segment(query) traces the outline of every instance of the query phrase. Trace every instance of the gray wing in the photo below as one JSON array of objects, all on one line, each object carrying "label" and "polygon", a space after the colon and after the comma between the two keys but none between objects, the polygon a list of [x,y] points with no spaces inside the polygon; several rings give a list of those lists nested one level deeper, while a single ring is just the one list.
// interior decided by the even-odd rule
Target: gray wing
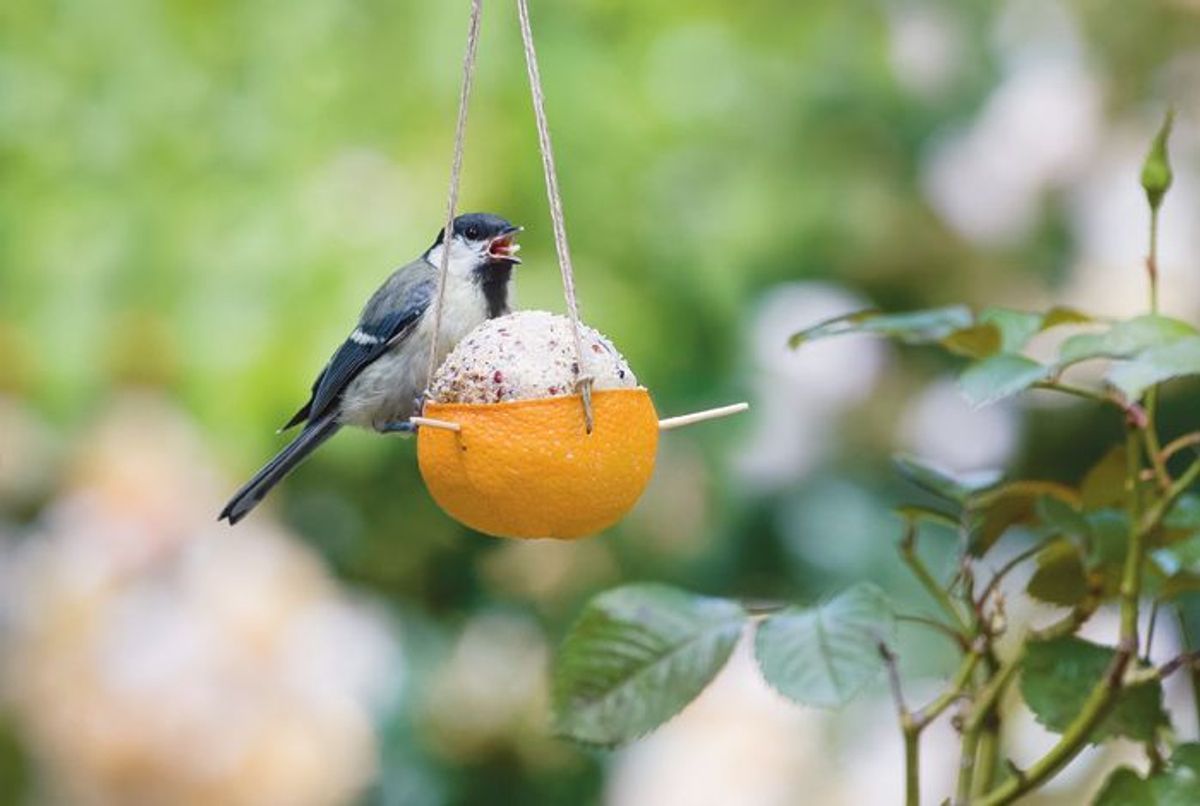
[{"label": "gray wing", "polygon": [[335,407],[349,383],[366,367],[406,337],[427,309],[436,289],[436,270],[422,260],[397,271],[378,289],[364,308],[358,326],[335,353],[314,383],[310,400],[293,416],[284,429],[304,421],[317,419]]}]

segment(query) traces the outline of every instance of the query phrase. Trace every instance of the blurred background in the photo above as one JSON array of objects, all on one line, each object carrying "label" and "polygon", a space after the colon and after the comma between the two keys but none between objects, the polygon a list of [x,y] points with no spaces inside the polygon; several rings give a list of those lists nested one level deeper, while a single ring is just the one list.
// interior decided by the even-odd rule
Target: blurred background
[{"label": "blurred background", "polygon": [[[623,581],[658,579],[711,594],[811,601],[852,581],[874,579],[916,613],[927,607],[894,560],[895,505],[914,496],[888,465],[892,451],[909,451],[962,471],[990,467],[1072,480],[1104,451],[1120,424],[1088,408],[1042,400],[973,411],[952,385],[954,364],[933,353],[852,337],[788,352],[785,337],[805,324],[863,306],[903,309],[951,303],[1036,307],[1059,301],[1111,316],[1143,310],[1146,214],[1138,182],[1139,162],[1168,102],[1179,108],[1161,248],[1165,311],[1194,321],[1200,313],[1200,4],[1194,0],[744,0],[580,0],[532,3],[584,317],[621,347],[665,415],[748,398],[751,415],[675,432],[663,441],[654,484],[632,516],[603,536],[573,544],[497,542],[444,517],[420,486],[412,441],[342,432],[233,531],[214,519],[225,498],[283,442],[276,434],[375,285],[430,244],[442,220],[467,1],[58,0],[0,5],[0,804],[606,804],[610,806],[899,802],[902,767],[892,710],[883,691],[839,716],[789,706],[764,686],[743,652],[695,705],[655,735],[618,753],[591,752],[552,738],[547,721],[547,659],[587,596]],[[498,212],[526,226],[521,306],[563,310],[513,6],[487,3],[466,157],[462,208]],[[900,652],[915,697],[954,660],[939,638],[905,633]],[[1092,786],[1093,751],[1048,789],[1045,802],[1080,802]],[[949,727],[927,756],[928,796],[945,796],[955,762]],[[1019,759],[1034,756],[1051,738],[1020,714],[1011,725]],[[1165,399],[1165,430],[1181,431],[1191,415],[1181,392]]]}]

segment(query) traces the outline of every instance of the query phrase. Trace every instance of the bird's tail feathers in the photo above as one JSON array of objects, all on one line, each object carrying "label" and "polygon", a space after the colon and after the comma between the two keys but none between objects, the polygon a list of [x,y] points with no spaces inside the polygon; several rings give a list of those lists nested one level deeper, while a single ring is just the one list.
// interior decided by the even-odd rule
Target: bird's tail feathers
[{"label": "bird's tail feathers", "polygon": [[340,426],[332,413],[308,424],[302,432],[270,461],[233,496],[219,515],[218,520],[227,520],[231,525],[235,524],[253,509],[277,483],[304,460],[314,450],[339,430]]}]

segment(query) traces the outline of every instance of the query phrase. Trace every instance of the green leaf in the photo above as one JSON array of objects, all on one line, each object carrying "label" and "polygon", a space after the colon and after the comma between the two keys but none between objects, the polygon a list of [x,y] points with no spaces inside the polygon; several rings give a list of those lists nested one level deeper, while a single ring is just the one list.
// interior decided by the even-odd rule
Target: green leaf
[{"label": "green leaf", "polygon": [[1143,779],[1133,770],[1127,767],[1118,768],[1109,778],[1095,802],[1096,806],[1191,806],[1200,802],[1200,744],[1189,743],[1178,746],[1164,769]]},{"label": "green leaf", "polygon": [[1157,806],[1148,782],[1140,777],[1135,770],[1128,767],[1120,767],[1111,774],[1092,806]]},{"label": "green leaf", "polygon": [[1161,382],[1179,377],[1200,374],[1200,337],[1189,337],[1167,344],[1150,348],[1134,356],[1130,361],[1117,364],[1108,372],[1107,381],[1121,391],[1128,400],[1135,401],[1140,399],[1147,389]]},{"label": "green leaf", "polygon": [[1066,340],[1060,348],[1059,366],[1064,366],[1095,358],[1127,358],[1149,348],[1169,344],[1182,339],[1198,335],[1196,329],[1185,322],[1157,315],[1149,314],[1116,323],[1104,332],[1076,335]]},{"label": "green leaf", "polygon": [[1002,338],[1001,331],[993,324],[983,324],[973,326],[955,331],[941,340],[942,346],[952,353],[974,359],[980,359],[985,358],[1001,350]]},{"label": "green leaf", "polygon": [[1181,570],[1171,575],[1162,585],[1157,595],[1158,599],[1164,601],[1172,600],[1188,594],[1200,593],[1200,574],[1191,571]]},{"label": "green leaf", "polygon": [[1087,472],[1081,484],[1081,492],[1084,508],[1088,510],[1095,510],[1112,506],[1122,506],[1126,498],[1125,478],[1127,467],[1125,447],[1121,444],[1111,449],[1094,465]]},{"label": "green leaf", "polygon": [[1010,353],[1001,353],[971,364],[959,377],[959,384],[968,401],[974,406],[979,407],[992,403],[1020,392],[1049,377],[1053,369],[1024,356]]},{"label": "green leaf", "polygon": [[1001,335],[1001,346],[999,350],[1006,353],[1019,353],[1034,335],[1044,328],[1045,315],[1003,308],[989,308],[982,311],[979,316],[979,322],[989,324],[997,328]]},{"label": "green leaf", "polygon": [[1044,495],[1038,499],[1036,507],[1037,515],[1041,521],[1057,534],[1078,538],[1082,541],[1088,540],[1091,535],[1091,527],[1084,515],[1073,503],[1056,496]]},{"label": "green leaf", "polygon": [[1178,746],[1172,755],[1165,770],[1151,778],[1151,785],[1157,799],[1157,803],[1163,806],[1182,806],[1200,803],[1200,743],[1186,743]]},{"label": "green leaf", "polygon": [[859,311],[834,318],[793,334],[789,340],[789,345],[794,348],[806,342],[838,335],[857,333],[869,333],[894,337],[906,343],[923,344],[938,342],[953,332],[973,325],[973,317],[970,309],[963,305],[895,314],[888,314],[875,310]]},{"label": "green leaf", "polygon": [[1058,539],[1051,542],[1036,555],[1037,568],[1027,587],[1027,592],[1039,601],[1062,606],[1071,606],[1079,602],[1087,594],[1087,586],[1082,555],[1078,546],[1065,539]]},{"label": "green leaf", "polygon": [[561,734],[585,743],[614,746],[641,736],[668,720],[696,697],[726,663],[746,621],[746,613],[738,604],[722,599],[703,597],[658,584],[633,584],[602,593],[589,602],[558,652],[553,674],[553,703],[556,727]]},{"label": "green leaf", "polygon": [[[1062,733],[1078,715],[1091,692],[1109,671],[1114,650],[1070,636],[1049,641],[1029,643],[1023,664],[1020,685],[1022,696],[1041,724],[1053,732]],[[1118,735],[1143,742],[1152,740],[1158,728],[1169,724],[1162,705],[1163,693],[1160,681],[1151,681],[1127,689],[1089,739],[1093,744]]]},{"label": "green leaf", "polygon": [[1091,323],[1095,321],[1094,317],[1069,307],[1055,306],[1048,311],[1043,318],[1042,325],[1042,331],[1062,325]]},{"label": "green leaf", "polygon": [[972,556],[979,557],[986,553],[1007,530],[1016,525],[1031,522],[1036,514],[1036,503],[1040,497],[1054,497],[1073,505],[1078,504],[1078,495],[1070,488],[1055,482],[1022,480],[1007,483],[973,494],[967,503],[968,550]]},{"label": "green leaf", "polygon": [[820,707],[838,707],[848,702],[876,677],[882,666],[879,643],[891,637],[895,623],[883,592],[871,584],[858,584],[828,602],[809,608],[791,607],[769,617],[759,626],[755,640],[755,653],[765,680],[782,694],[798,703]]},{"label": "green leaf", "polygon": [[1192,531],[1200,531],[1200,495],[1193,493],[1186,493],[1176,500],[1174,505],[1164,518],[1163,523],[1167,528],[1172,529]]},{"label": "green leaf", "polygon": [[895,455],[892,460],[899,472],[910,481],[928,492],[947,500],[961,504],[973,493],[992,486],[999,480],[1000,474],[992,470],[969,474],[958,474],[908,455]]},{"label": "green leaf", "polygon": [[1169,160],[1168,143],[1174,119],[1174,110],[1168,110],[1143,164],[1141,176],[1141,184],[1146,193],[1148,202],[1152,210],[1156,210],[1160,207],[1162,200],[1172,183],[1173,176]]},{"label": "green leaf", "polygon": [[954,516],[936,509],[914,505],[905,505],[896,508],[895,512],[906,521],[913,523],[926,522],[957,531],[959,524]]},{"label": "green leaf", "polygon": [[1101,589],[1105,596],[1115,595],[1118,591],[1129,543],[1130,523],[1128,513],[1122,510],[1103,509],[1087,513],[1086,517],[1091,528],[1091,537],[1086,557],[1088,574],[1099,574]]}]

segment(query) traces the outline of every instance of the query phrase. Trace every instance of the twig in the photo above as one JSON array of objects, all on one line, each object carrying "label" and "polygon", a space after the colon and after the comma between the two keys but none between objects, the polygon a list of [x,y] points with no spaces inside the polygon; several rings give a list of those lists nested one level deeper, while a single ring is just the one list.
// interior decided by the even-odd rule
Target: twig
[{"label": "twig", "polygon": [[912,715],[912,720],[917,730],[922,730],[939,717],[954,702],[962,698],[983,653],[983,639],[977,639],[976,644],[963,659],[951,682],[944,691],[928,704]]},{"label": "twig", "polygon": [[1106,675],[1093,689],[1076,718],[1066,729],[1057,743],[1040,759],[1026,771],[1007,780],[977,801],[980,806],[999,806],[1010,803],[1050,778],[1075,757],[1095,728],[1107,715],[1117,700],[1124,672],[1134,653],[1127,645],[1117,649]]},{"label": "twig", "polygon": [[919,779],[920,763],[919,755],[921,727],[916,724],[911,713],[905,703],[895,655],[885,642],[879,641],[878,649],[888,673],[888,677],[900,722],[905,751],[905,806],[920,806],[920,783]]},{"label": "twig", "polygon": [[1160,604],[1160,600],[1156,599],[1152,602],[1148,624],[1145,645],[1142,657],[1149,663]]},{"label": "twig", "polygon": [[953,640],[960,649],[966,651],[968,647],[967,639],[961,634],[949,626],[935,619],[919,615],[898,613],[894,616],[897,621],[913,623],[929,627]]},{"label": "twig", "polygon": [[1156,418],[1158,391],[1158,387],[1154,386],[1147,392],[1145,405],[1146,415],[1145,427],[1141,428],[1147,454],[1159,489],[1164,491],[1169,488],[1172,480],[1162,455],[1162,448],[1159,442],[1156,425]]},{"label": "twig", "polygon": [[1167,461],[1180,451],[1188,447],[1200,445],[1200,432],[1193,432],[1177,438],[1166,445],[1161,452],[1163,462]]},{"label": "twig", "polygon": [[938,583],[916,552],[917,525],[911,521],[906,524],[906,530],[900,541],[898,548],[902,559],[916,577],[918,581],[963,633],[970,633],[970,627],[947,594]]},{"label": "twig", "polygon": [[1120,585],[1120,640],[1122,644],[1132,646],[1136,652],[1138,644],[1138,601],[1140,593],[1143,560],[1145,547],[1145,534],[1140,527],[1141,505],[1137,482],[1141,465],[1135,430],[1128,428],[1126,438],[1127,482],[1130,486],[1128,508],[1130,516],[1130,543]]},{"label": "twig", "polygon": [[982,607],[998,586],[1004,577],[1020,564],[1042,550],[1045,544],[1037,543],[1013,557],[994,573],[978,598],[976,606]]},{"label": "twig", "polygon": [[688,414],[664,419],[659,421],[659,430],[663,431],[686,426],[701,422],[725,417],[744,412],[749,409],[749,403],[742,402],[721,407],[696,412]]}]

